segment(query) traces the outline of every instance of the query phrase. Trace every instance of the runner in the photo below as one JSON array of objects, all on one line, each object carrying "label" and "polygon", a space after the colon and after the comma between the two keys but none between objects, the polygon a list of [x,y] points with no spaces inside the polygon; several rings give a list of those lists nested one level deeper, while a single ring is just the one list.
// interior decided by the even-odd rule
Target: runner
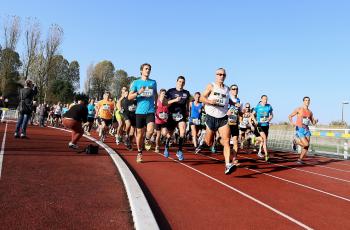
[{"label": "runner", "polygon": [[250,105],[251,104],[247,103],[244,106],[243,110],[242,108],[242,115],[240,121],[240,123],[239,127],[241,132],[240,135],[241,144],[241,148],[242,150],[247,142],[249,146],[250,145],[249,138],[250,138],[248,134],[250,134],[252,130],[251,113]]},{"label": "runner", "polygon": [[258,155],[261,159],[262,158],[264,157],[261,153],[261,146],[263,149],[265,154],[265,161],[269,161],[269,155],[267,149],[267,143],[269,128],[269,124],[270,122],[273,118],[273,110],[271,105],[267,104],[268,98],[266,95],[261,95],[261,100],[255,108],[253,114],[254,115],[256,115],[256,119],[255,116],[252,116],[254,120],[254,123],[257,124],[257,130],[259,133],[262,139],[259,150]]},{"label": "runner", "polygon": [[189,109],[190,113],[190,119],[189,123],[192,135],[192,141],[195,148],[199,147],[198,146],[198,136],[201,126],[201,118],[203,107],[203,103],[200,102],[200,96],[201,96],[200,92],[196,92],[194,96],[194,100],[190,105]]},{"label": "runner", "polygon": [[85,127],[85,132],[87,135],[91,135],[90,132],[94,122],[96,113],[95,106],[95,99],[91,98],[87,107],[88,110],[87,123],[84,127]]},{"label": "runner", "polygon": [[54,125],[55,127],[59,127],[59,125],[61,122],[62,110],[62,106],[61,102],[59,102],[55,105],[54,106]]},{"label": "runner", "polygon": [[120,97],[117,101],[116,104],[117,105],[116,108],[115,115],[116,121],[118,124],[116,135],[116,144],[119,145],[122,140],[123,129],[125,124],[123,114],[123,108],[121,104],[121,102],[125,97],[125,93],[127,90],[127,88],[126,87],[122,87]]},{"label": "runner", "polygon": [[155,152],[158,153],[161,151],[159,149],[161,136],[165,137],[166,138],[170,138],[170,136],[167,128],[167,124],[169,115],[167,102],[165,98],[166,93],[166,89],[161,89],[159,93],[159,98],[157,102],[157,109],[155,117],[155,123],[156,123],[155,127],[157,134],[156,139],[156,143]]},{"label": "runner", "polygon": [[235,84],[230,86],[230,96],[229,109],[227,113],[228,117],[228,123],[230,127],[230,130],[231,136],[233,140],[233,158],[236,159],[238,152],[238,147],[239,127],[239,121],[241,118],[241,107],[240,100],[238,97],[238,86]]},{"label": "runner", "polygon": [[224,68],[220,68],[216,70],[216,81],[208,85],[205,90],[201,97],[201,101],[205,104],[206,118],[206,127],[205,141],[208,146],[212,146],[214,139],[215,132],[218,130],[221,138],[221,143],[224,147],[225,169],[225,173],[226,175],[230,174],[238,168],[234,161],[231,164],[230,160],[231,156],[230,149],[230,129],[228,123],[228,119],[227,114],[229,103],[229,88],[224,83],[226,76],[226,72]]},{"label": "runner", "polygon": [[109,126],[113,123],[112,122],[113,113],[115,105],[113,101],[110,101],[110,92],[106,91],[103,96],[103,100],[99,101],[96,106],[96,110],[98,115],[99,116],[101,125],[100,125],[99,129],[99,133],[100,141],[104,142],[106,134],[108,133]]},{"label": "runner", "polygon": [[135,133],[136,119],[135,110],[136,112],[137,103],[136,99],[132,100],[128,100],[129,90],[125,88],[123,98],[121,102],[121,110],[123,111],[122,116],[124,117],[125,123],[126,140],[125,143],[126,147],[130,152],[132,149],[132,139]]},{"label": "runner", "polygon": [[[149,79],[149,76],[151,72],[151,65],[147,63],[143,63],[140,68],[141,74],[141,78],[132,82],[128,99],[133,101],[136,97],[137,102],[136,115],[136,119],[137,137],[136,141],[138,150],[138,153],[136,161],[141,164],[142,160],[142,152],[143,144],[145,144],[145,149],[150,151],[151,147],[150,138],[153,133],[154,129],[155,115],[155,101],[157,101],[157,84],[155,80]],[[146,126],[146,136],[144,142],[144,134],[143,130]]]},{"label": "runner", "polygon": [[[179,129],[178,150],[176,154],[177,158],[181,161],[184,160],[183,153],[183,145],[185,140],[186,130],[186,121],[188,116],[190,95],[189,91],[184,89],[185,83],[185,77],[179,76],[177,79],[176,87],[168,90],[166,94],[167,102],[169,106],[169,113],[170,115],[167,123],[167,127],[171,137],[177,127]],[[170,138],[166,139],[164,154],[165,157],[169,157],[169,146]]]},{"label": "runner", "polygon": [[[293,139],[293,149],[296,150],[296,145],[298,145],[302,147],[303,148],[297,163],[302,164],[304,164],[303,158],[305,157],[308,151],[310,143],[311,131],[310,133],[309,126],[312,125],[316,125],[318,121],[318,120],[313,117],[313,113],[312,112],[309,108],[310,102],[310,98],[306,96],[306,97],[303,98],[303,106],[296,108],[289,116],[289,120],[292,125],[296,127],[296,135],[297,137]],[[296,122],[294,124],[293,120],[293,116],[297,116]]]}]

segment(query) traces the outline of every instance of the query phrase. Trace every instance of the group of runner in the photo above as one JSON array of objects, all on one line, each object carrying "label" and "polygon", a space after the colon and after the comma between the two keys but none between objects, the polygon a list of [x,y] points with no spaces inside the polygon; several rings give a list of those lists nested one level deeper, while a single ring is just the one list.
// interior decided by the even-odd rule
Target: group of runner
[{"label": "group of runner", "polygon": [[[104,141],[110,127],[116,122],[115,136],[117,145],[124,141],[127,149],[132,150],[133,137],[136,138],[137,155],[136,160],[140,164],[143,160],[143,149],[149,151],[152,147],[152,137],[155,143],[155,152],[160,153],[160,146],[164,144],[164,157],[169,157],[171,143],[175,132],[177,143],[176,155],[179,161],[184,160],[183,147],[187,139],[188,129],[190,130],[193,145],[197,154],[205,148],[211,148],[212,152],[216,151],[215,147],[218,142],[223,146],[223,152],[225,160],[225,175],[233,172],[239,164],[237,158],[239,138],[242,146],[251,144],[259,146],[258,156],[268,161],[270,157],[267,147],[268,134],[270,122],[273,118],[273,110],[266,95],[262,95],[260,101],[254,109],[247,102],[243,107],[238,96],[238,87],[235,83],[229,87],[225,85],[226,71],[222,68],[217,69],[215,73],[215,80],[207,86],[203,93],[195,92],[192,102],[190,92],[184,89],[186,81],[185,76],[179,76],[176,81],[176,86],[168,90],[163,89],[157,90],[157,84],[155,80],[150,79],[151,65],[147,63],[140,66],[141,77],[130,84],[130,90],[123,86],[120,98],[112,100],[110,92],[105,92],[102,100],[96,103],[92,98],[88,106],[88,121],[83,127],[88,135],[97,116],[98,130],[100,140]],[[307,152],[311,135],[308,126],[317,123],[308,107],[311,99],[305,96],[303,107],[296,109],[289,117],[291,124],[296,126],[296,135],[293,141],[294,145],[300,145],[303,149],[298,163],[302,163],[303,158]],[[293,116],[297,116],[296,124],[293,121]],[[233,143],[232,151],[230,145],[231,139]]]}]

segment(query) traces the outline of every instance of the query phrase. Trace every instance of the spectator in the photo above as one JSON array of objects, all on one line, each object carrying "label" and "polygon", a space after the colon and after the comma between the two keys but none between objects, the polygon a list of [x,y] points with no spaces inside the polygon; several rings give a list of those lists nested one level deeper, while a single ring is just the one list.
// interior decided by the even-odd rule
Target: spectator
[{"label": "spectator", "polygon": [[28,123],[29,120],[32,113],[32,105],[34,96],[37,94],[37,88],[33,83],[32,81],[28,79],[25,83],[25,88],[21,89],[19,94],[20,100],[18,108],[18,112],[19,114],[16,126],[15,135],[14,133],[15,138],[19,138],[19,134],[21,131],[20,137],[22,138],[26,138],[26,130]]}]

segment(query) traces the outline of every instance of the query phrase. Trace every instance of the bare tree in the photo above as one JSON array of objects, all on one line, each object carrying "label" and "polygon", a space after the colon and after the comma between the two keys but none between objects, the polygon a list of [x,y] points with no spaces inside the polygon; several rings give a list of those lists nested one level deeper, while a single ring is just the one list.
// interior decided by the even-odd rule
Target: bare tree
[{"label": "bare tree", "polygon": [[23,76],[25,81],[28,77],[30,72],[31,66],[34,62],[36,57],[38,54],[38,50],[40,43],[40,41],[41,31],[39,22],[35,19],[28,18],[27,21],[26,29],[24,33],[25,37],[25,53],[23,59]]},{"label": "bare tree", "polygon": [[91,85],[93,76],[94,66],[92,62],[88,67],[87,70],[86,74],[86,78],[84,86],[84,92],[89,96],[87,97],[91,97],[91,88],[92,86]]},{"label": "bare tree", "polygon": [[17,16],[7,16],[4,21],[3,29],[4,35],[4,48],[7,48],[12,50],[15,51],[20,35],[20,18]]}]

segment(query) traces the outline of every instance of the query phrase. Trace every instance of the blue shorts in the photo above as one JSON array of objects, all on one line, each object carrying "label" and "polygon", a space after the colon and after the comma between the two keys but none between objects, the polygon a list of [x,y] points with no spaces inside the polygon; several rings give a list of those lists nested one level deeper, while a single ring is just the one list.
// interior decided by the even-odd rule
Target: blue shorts
[{"label": "blue shorts", "polygon": [[311,137],[311,133],[309,129],[300,127],[296,127],[296,133],[299,138]]}]

